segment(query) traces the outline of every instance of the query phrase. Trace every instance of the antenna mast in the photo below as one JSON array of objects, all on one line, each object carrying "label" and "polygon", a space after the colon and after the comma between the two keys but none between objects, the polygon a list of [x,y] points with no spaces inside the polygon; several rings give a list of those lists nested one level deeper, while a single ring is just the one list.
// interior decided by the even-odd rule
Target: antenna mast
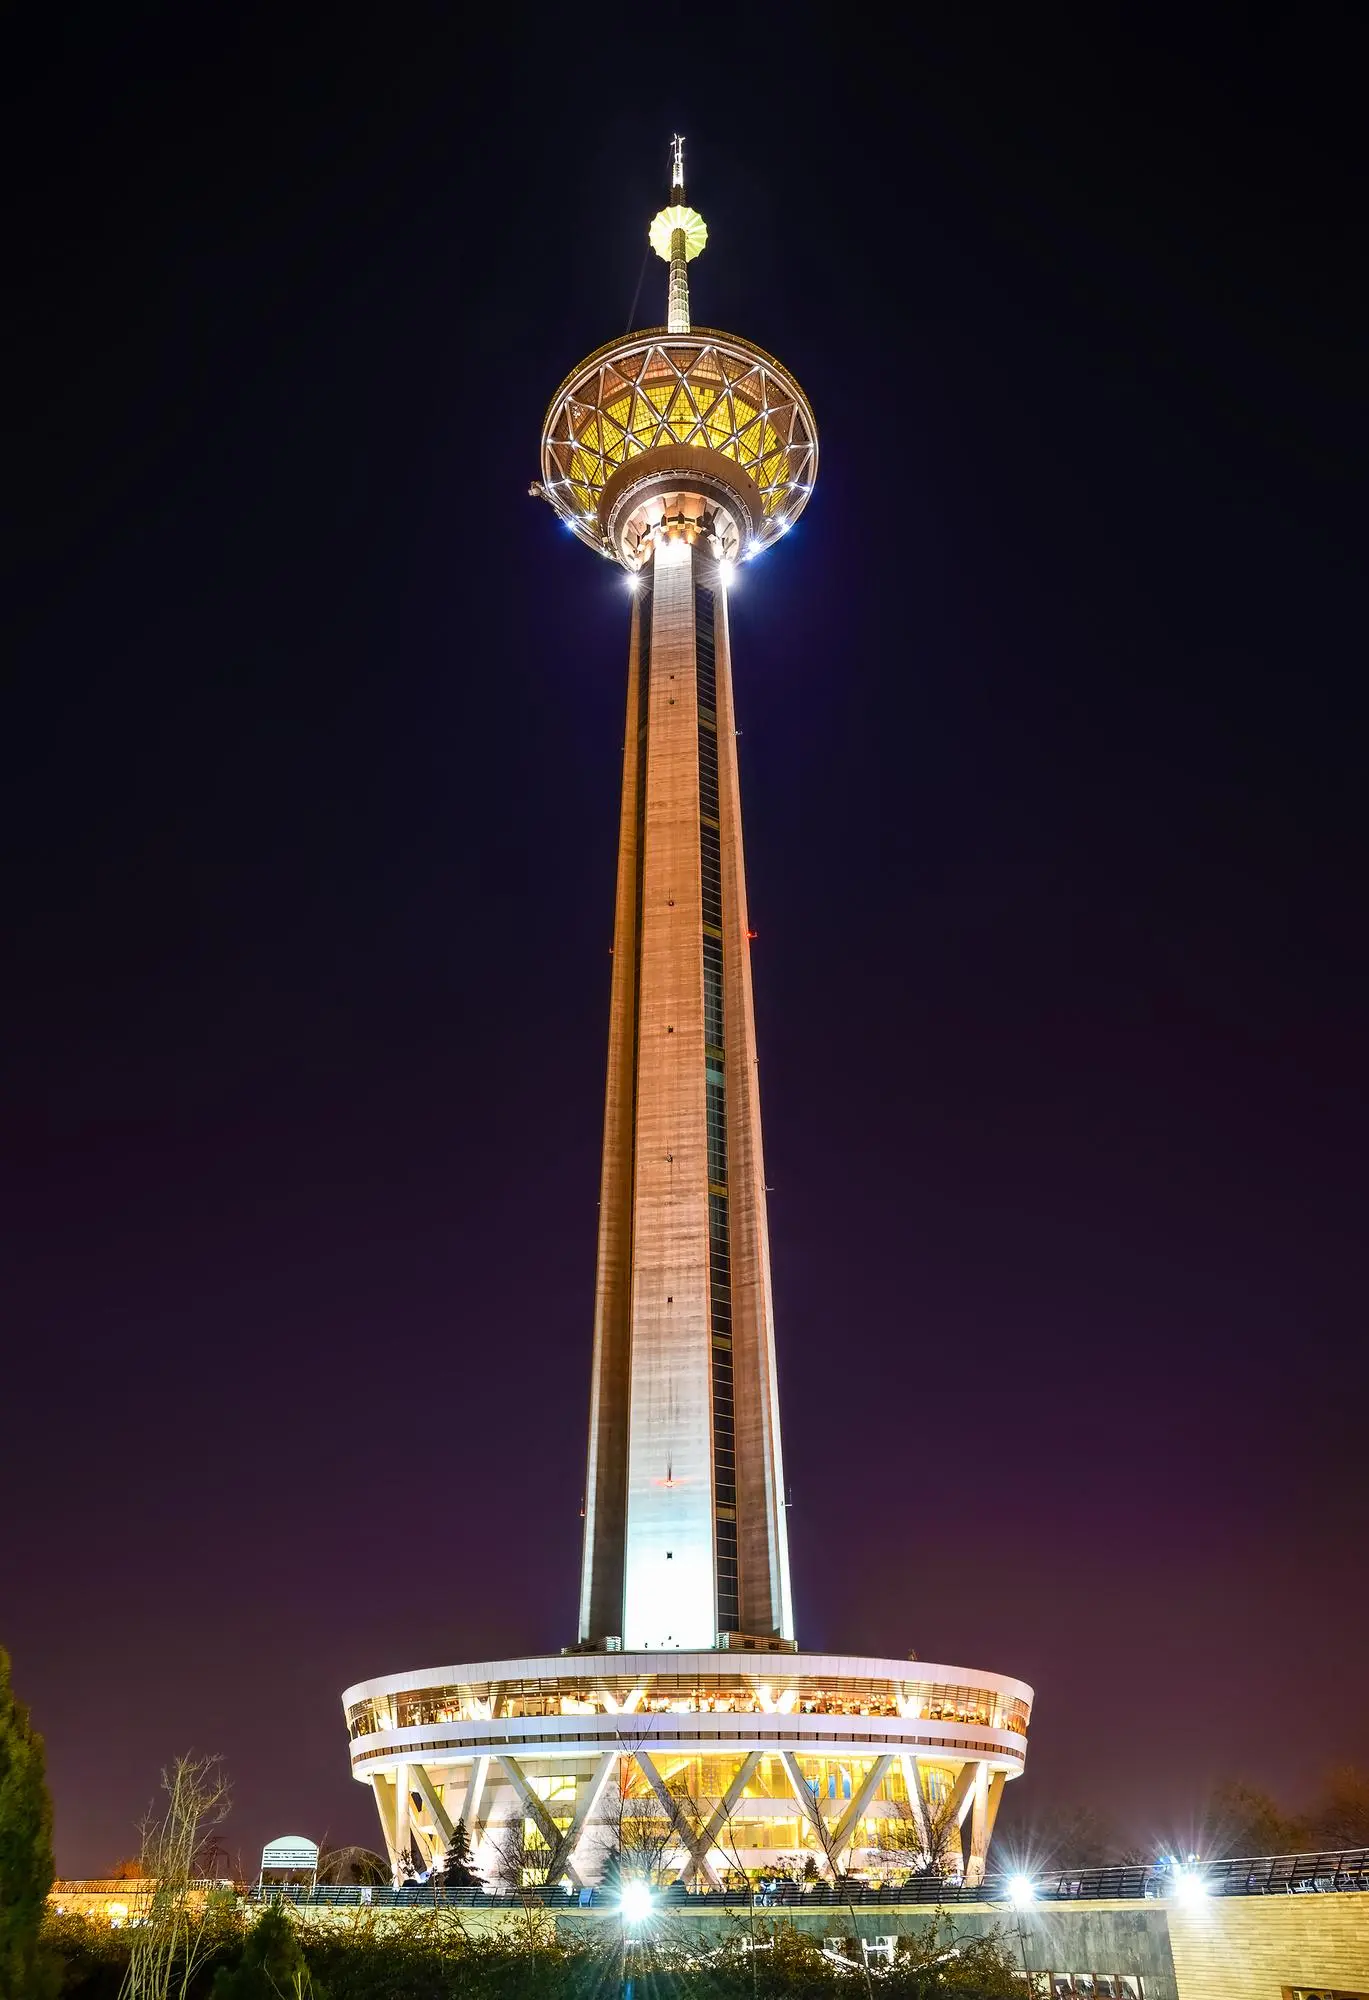
[{"label": "antenna mast", "polygon": [[672,185],[670,205],[658,213],[650,226],[649,239],[651,246],[670,266],[667,327],[669,332],[682,334],[691,331],[687,264],[703,250],[707,240],[707,231],[702,216],[684,203],[684,135],[675,134],[671,142]]}]

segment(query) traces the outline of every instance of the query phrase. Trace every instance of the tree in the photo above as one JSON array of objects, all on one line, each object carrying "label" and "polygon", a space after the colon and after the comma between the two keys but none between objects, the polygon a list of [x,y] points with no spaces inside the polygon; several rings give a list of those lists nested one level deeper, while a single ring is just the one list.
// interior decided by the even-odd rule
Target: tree
[{"label": "tree", "polygon": [[1325,1783],[1321,1801],[1313,1817],[1313,1836],[1324,1846],[1336,1848],[1369,1847],[1369,1774],[1353,1766],[1345,1765],[1331,1770]]},{"label": "tree", "polygon": [[211,2000],[311,2000],[318,2000],[293,1924],[278,1905],[266,1909],[247,1935],[240,1963],[235,1969],[220,1968],[216,1975]]},{"label": "tree", "polygon": [[911,1877],[927,1879],[946,1877],[959,1854],[959,1826],[950,1791],[944,1789],[936,1795],[926,1795],[925,1818],[907,1798],[891,1802],[884,1841],[876,1853],[882,1867],[905,1868]]},{"label": "tree", "polygon": [[961,1994],[965,2000],[1020,2000],[1027,1988],[1014,1949],[1001,1927],[975,1937],[961,1937],[954,1921],[940,1920],[899,1940],[897,1963],[900,1987],[905,1994]]},{"label": "tree", "polygon": [[627,1760],[621,1765],[617,1797],[601,1824],[600,1840],[603,1859],[603,1887],[615,1894],[625,1880],[637,1881],[658,1890],[679,1879],[681,1860],[702,1837],[702,1821],[685,1787],[678,1783],[665,1785],[666,1798],[663,1802],[654,1792],[635,1789],[629,1775]]},{"label": "tree", "polygon": [[1066,1802],[1037,1808],[1028,1822],[1025,1836],[1016,1836],[1032,1866],[1044,1869],[1084,1868],[1111,1865],[1127,1858],[1112,1822],[1093,1805]]},{"label": "tree", "polygon": [[489,1832],[489,1846],[493,1856],[495,1882],[519,1899],[524,1912],[527,1948],[533,1950],[546,1941],[547,1925],[541,1914],[552,1852],[538,1836],[530,1837],[525,1819],[521,1814]]},{"label": "tree", "polygon": [[823,1813],[819,1788],[814,1783],[804,1787],[805,1820],[826,1865],[826,1872],[833,1885],[844,1890],[845,1907],[850,1918],[864,1980],[866,2000],[873,2000],[869,1964],[861,1944],[861,1933],[850,1892],[850,1877],[846,1867],[850,1849],[839,1847],[837,1840],[837,1826]]},{"label": "tree", "polygon": [[1295,1851],[1307,1846],[1310,1836],[1306,1820],[1286,1812],[1271,1795],[1237,1779],[1221,1783],[1212,1794],[1204,1819],[1204,1846],[1210,1853],[1229,1856],[1259,1856]]},{"label": "tree", "polygon": [[34,2000],[45,1988],[44,1957],[39,1941],[48,1892],[54,1879],[51,1804],[46,1784],[43,1739],[32,1729],[27,1708],[12,1695],[9,1655],[0,1648],[0,2000]]},{"label": "tree", "polygon": [[1369,1775],[1351,1765],[1333,1768],[1324,1779],[1320,1795],[1310,1814],[1290,1812],[1272,1795],[1242,1780],[1229,1780],[1215,1788],[1205,1813],[1203,1846],[1210,1854],[1234,1857],[1261,1856],[1317,1849],[1369,1847]]},{"label": "tree", "polygon": [[447,1888],[478,1888],[482,1884],[472,1865],[470,1841],[465,1819],[461,1817],[457,1822],[441,1865],[433,1870],[431,1879],[434,1884]]},{"label": "tree", "polygon": [[391,1881],[391,1865],[387,1859],[374,1851],[360,1846],[347,1846],[332,1848],[325,1846],[320,1853],[317,1877],[319,1883],[345,1885],[385,1885]]},{"label": "tree", "polygon": [[134,1930],[121,2000],[186,2000],[197,1979],[224,1943],[224,1900],[203,1880],[207,1856],[218,1853],[217,1831],[228,1815],[229,1786],[218,1758],[183,1756],[161,1774],[165,1806],[150,1808],[141,1825],[140,1866],[155,1885],[144,1921]]}]

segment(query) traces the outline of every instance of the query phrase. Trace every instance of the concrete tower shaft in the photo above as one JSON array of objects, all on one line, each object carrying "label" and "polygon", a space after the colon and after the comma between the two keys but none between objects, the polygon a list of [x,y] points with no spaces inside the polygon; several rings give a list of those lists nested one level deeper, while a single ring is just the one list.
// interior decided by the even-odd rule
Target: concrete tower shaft
[{"label": "concrete tower shaft", "polygon": [[691,532],[661,536],[640,578],[632,619],[605,1117],[580,1632],[582,1645],[618,1639],[627,1647],[695,1649],[734,1642],[735,1635],[793,1644],[740,805],[724,569]]}]

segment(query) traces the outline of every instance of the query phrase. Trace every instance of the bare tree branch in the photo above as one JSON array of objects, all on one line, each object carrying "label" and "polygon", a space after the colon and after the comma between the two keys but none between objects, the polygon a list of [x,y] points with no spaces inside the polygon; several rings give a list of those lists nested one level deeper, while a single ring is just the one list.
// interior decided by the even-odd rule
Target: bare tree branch
[{"label": "bare tree branch", "polygon": [[210,1871],[225,1855],[219,1832],[229,1813],[230,1787],[218,1757],[184,1755],[161,1774],[165,1804],[151,1807],[140,1825],[139,1867],[143,1876],[155,1884],[144,1920],[132,1930],[129,1962],[121,1990],[121,2000],[184,2000],[218,1945],[218,1904]]}]

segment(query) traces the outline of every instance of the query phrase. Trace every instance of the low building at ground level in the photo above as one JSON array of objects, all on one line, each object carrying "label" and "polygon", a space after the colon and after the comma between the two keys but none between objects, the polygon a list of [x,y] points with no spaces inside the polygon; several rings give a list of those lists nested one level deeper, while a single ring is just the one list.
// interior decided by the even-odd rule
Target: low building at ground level
[{"label": "low building at ground level", "polygon": [[[47,1899],[50,1907],[58,1913],[76,1915],[117,1928],[143,1920],[160,1885],[149,1877],[64,1879],[54,1882]],[[202,1907],[210,1894],[217,1892],[237,1893],[237,1885],[227,1879],[193,1883],[188,1893],[193,1908]]]}]

